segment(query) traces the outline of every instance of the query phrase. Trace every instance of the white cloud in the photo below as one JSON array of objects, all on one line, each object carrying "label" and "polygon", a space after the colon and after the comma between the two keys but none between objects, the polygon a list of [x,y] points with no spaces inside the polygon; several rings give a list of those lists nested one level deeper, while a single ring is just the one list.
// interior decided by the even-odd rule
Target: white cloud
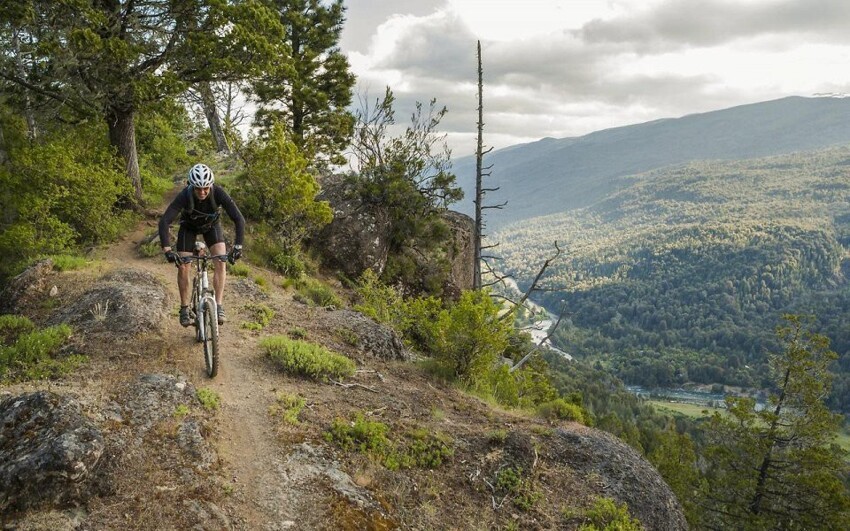
[{"label": "white cloud", "polygon": [[[482,40],[485,87],[485,141],[496,148],[549,136],[576,136],[604,128],[798,94],[846,91],[850,86],[850,4],[845,0],[557,0],[498,1],[494,0],[431,0],[429,12],[394,13],[372,29],[368,47],[347,51],[362,91],[378,97],[389,84],[397,96],[397,116],[408,116],[415,101],[427,102],[435,97],[450,110],[442,124],[457,157],[473,152],[477,116],[475,42]],[[349,5],[349,24],[358,24],[358,2]]]}]

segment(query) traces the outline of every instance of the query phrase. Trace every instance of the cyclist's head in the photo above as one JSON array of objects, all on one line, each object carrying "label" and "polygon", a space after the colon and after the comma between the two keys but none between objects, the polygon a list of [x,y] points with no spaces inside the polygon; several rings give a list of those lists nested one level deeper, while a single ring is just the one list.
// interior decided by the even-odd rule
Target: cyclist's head
[{"label": "cyclist's head", "polygon": [[188,176],[188,184],[195,188],[207,188],[213,185],[214,177],[212,170],[204,164],[199,163],[193,166],[190,170]]}]

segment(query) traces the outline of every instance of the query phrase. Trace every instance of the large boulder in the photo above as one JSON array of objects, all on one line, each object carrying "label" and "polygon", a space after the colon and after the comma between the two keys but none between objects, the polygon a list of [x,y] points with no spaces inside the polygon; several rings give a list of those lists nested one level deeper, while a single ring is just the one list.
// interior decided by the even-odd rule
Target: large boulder
[{"label": "large boulder", "polygon": [[390,228],[389,219],[384,211],[363,203],[352,184],[343,176],[336,175],[328,177],[322,181],[322,191],[316,200],[327,200],[334,212],[334,220],[322,230],[312,242],[313,246],[318,249],[326,265],[341,271],[350,278],[357,278],[368,268],[380,275],[386,266],[389,248],[388,241]]},{"label": "large boulder", "polygon": [[9,281],[0,294],[0,314],[14,313],[19,314],[28,313],[28,310],[50,290],[52,278],[55,274],[53,270],[53,262],[49,258],[37,262]]},{"label": "large boulder", "polygon": [[586,428],[571,430],[561,428],[556,431],[556,437],[553,442],[556,459],[573,469],[587,475],[594,474],[602,483],[606,496],[627,504],[632,515],[639,520],[648,531],[676,531],[689,529],[682,508],[676,497],[654,467],[632,448],[614,436],[602,431]]},{"label": "large boulder", "polygon": [[69,323],[76,329],[89,334],[99,334],[121,337],[131,336],[142,332],[159,331],[167,315],[166,292],[161,280],[151,274],[143,271],[127,269],[111,272],[96,282],[93,287],[59,310],[49,319],[48,324]]},{"label": "large boulder", "polygon": [[5,398],[0,403],[0,513],[48,504],[60,505],[80,502],[87,497],[90,484],[104,450],[103,435],[81,412],[78,404],[70,398],[43,391]]},{"label": "large boulder", "polygon": [[455,299],[459,297],[460,291],[473,289],[474,241],[475,225],[473,219],[466,215],[455,211],[447,211],[443,213],[443,220],[449,225],[452,235],[451,244],[447,250],[447,256],[451,264],[450,274],[443,291],[447,296]]},{"label": "large boulder", "polygon": [[323,327],[339,336],[347,337],[350,343],[357,347],[360,351],[373,357],[385,360],[407,360],[411,359],[412,354],[404,345],[398,334],[389,327],[378,323],[358,312],[350,310],[337,310],[317,314],[317,320]]}]

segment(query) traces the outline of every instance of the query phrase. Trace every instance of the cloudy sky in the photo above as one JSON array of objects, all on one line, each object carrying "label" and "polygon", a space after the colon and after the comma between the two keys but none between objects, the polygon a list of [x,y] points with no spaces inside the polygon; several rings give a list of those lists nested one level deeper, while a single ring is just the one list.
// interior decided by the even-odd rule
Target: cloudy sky
[{"label": "cloudy sky", "polygon": [[476,41],[481,39],[484,65],[485,143],[497,148],[547,137],[578,136],[601,129],[796,95],[809,96],[819,93],[850,93],[850,0],[345,0],[348,14],[341,45],[358,77],[358,96],[374,101],[389,84],[397,97],[396,117],[409,116],[415,101],[428,102],[432,97],[450,110],[442,124],[455,158],[474,153],[476,118]]}]

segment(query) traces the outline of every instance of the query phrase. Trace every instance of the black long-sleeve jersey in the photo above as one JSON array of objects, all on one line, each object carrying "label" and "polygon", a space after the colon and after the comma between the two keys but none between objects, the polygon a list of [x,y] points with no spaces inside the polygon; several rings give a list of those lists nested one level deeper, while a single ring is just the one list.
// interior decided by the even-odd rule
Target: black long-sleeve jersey
[{"label": "black long-sleeve jersey", "polygon": [[[185,224],[195,232],[202,232],[204,220],[216,214],[218,205],[222,207],[234,223],[236,235],[235,244],[242,245],[244,238],[245,220],[232,198],[220,187],[213,185],[213,191],[202,201],[194,196],[190,202],[190,196],[193,192],[191,187],[187,187],[177,195],[160,219],[158,229],[162,247],[170,247],[169,227],[180,213],[181,215],[181,224]],[[194,203],[194,209],[190,211],[190,203]]]}]

